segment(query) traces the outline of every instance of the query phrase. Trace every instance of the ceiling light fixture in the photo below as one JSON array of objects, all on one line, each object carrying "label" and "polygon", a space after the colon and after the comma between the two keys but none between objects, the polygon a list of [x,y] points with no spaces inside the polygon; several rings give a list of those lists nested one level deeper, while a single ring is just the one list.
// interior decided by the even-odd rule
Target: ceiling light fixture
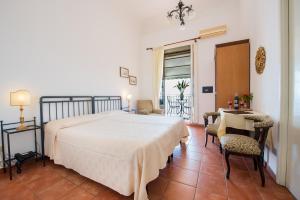
[{"label": "ceiling light fixture", "polygon": [[185,29],[185,18],[187,15],[189,19],[192,19],[194,17],[195,13],[192,7],[192,5],[188,6],[184,6],[186,5],[180,0],[179,1],[179,2],[175,9],[167,13],[167,16],[169,20],[172,20],[174,16],[174,18],[179,20],[180,22],[180,28],[181,30]]}]

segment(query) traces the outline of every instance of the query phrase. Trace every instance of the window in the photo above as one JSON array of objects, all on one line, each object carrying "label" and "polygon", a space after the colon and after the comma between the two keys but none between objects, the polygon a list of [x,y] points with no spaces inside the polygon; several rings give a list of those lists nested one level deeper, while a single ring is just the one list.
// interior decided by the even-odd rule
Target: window
[{"label": "window", "polygon": [[[173,96],[178,95],[178,90],[173,86],[179,81],[185,80],[189,82],[190,82],[191,78],[191,55],[190,46],[182,46],[184,47],[180,47],[166,50],[165,52],[164,59],[164,65],[163,74],[162,87],[160,99],[160,106],[163,110],[165,107],[165,102],[166,96]],[[188,96],[190,93],[190,88],[188,88],[185,92]]]}]

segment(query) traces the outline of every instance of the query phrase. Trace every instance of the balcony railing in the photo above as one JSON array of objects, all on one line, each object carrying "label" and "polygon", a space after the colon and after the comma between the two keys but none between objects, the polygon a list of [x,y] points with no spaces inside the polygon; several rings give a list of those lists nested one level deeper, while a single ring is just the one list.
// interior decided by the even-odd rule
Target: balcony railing
[{"label": "balcony railing", "polygon": [[178,116],[188,120],[191,118],[192,110],[192,96],[190,95],[185,95],[183,100],[180,99],[180,96],[174,95],[169,95],[171,96],[166,96],[165,105],[165,111],[166,115],[171,116]]}]

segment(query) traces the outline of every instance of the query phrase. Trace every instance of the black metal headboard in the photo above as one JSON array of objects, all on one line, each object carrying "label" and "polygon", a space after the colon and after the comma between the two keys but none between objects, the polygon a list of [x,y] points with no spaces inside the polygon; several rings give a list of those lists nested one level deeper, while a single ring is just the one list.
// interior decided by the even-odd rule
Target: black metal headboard
[{"label": "black metal headboard", "polygon": [[42,96],[40,99],[40,115],[41,125],[43,125],[49,121],[78,116],[103,112],[108,111],[118,110],[122,110],[122,100],[121,96]]},{"label": "black metal headboard", "polygon": [[118,110],[122,110],[122,100],[121,96],[94,96],[93,99],[93,113],[98,113],[108,111]]},{"label": "black metal headboard", "polygon": [[92,114],[93,112],[93,97],[91,96],[44,96],[40,98],[40,115],[41,125],[42,125],[50,121],[55,120],[71,117],[79,116],[81,115]]}]

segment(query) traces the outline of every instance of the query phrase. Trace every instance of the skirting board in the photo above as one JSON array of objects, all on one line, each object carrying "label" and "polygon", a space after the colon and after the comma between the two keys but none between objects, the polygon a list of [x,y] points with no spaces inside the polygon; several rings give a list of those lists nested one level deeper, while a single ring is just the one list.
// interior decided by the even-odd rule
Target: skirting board
[{"label": "skirting board", "polygon": [[276,182],[276,176],[274,172],[272,170],[268,164],[266,164],[265,169],[266,167],[266,171],[275,182]]}]

